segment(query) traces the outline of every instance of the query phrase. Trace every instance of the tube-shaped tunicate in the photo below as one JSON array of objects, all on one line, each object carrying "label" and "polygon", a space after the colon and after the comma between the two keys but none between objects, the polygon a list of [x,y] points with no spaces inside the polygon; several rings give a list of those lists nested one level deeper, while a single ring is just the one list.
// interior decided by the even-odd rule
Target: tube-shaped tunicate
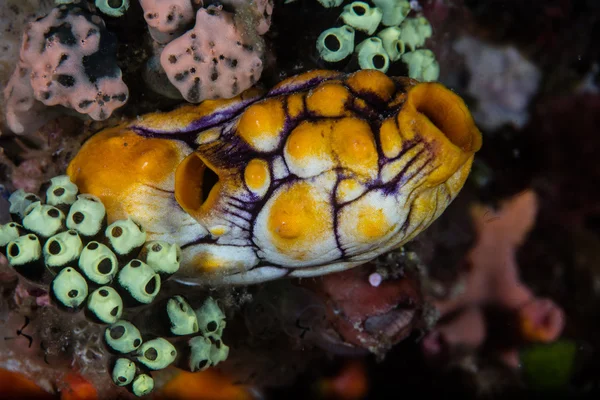
[{"label": "tube-shaped tunicate", "polygon": [[347,25],[341,27],[328,29],[321,33],[317,40],[316,45],[317,50],[320,56],[324,61],[331,62],[339,62],[351,55],[354,50],[354,46],[355,32],[353,28]]},{"label": "tube-shaped tunicate", "polygon": [[343,0],[318,0],[319,3],[324,7],[329,8],[336,7],[340,6],[343,2]]},{"label": "tube-shaped tunicate", "polygon": [[388,26],[397,26],[407,17],[411,10],[411,6],[409,0],[372,0],[375,5],[376,6],[381,9],[383,15],[381,21],[383,25]]},{"label": "tube-shaped tunicate", "polygon": [[426,40],[432,36],[432,28],[428,20],[424,17],[419,17],[417,18],[408,18],[400,25],[401,35],[401,39],[410,50],[412,51],[424,45]]},{"label": "tube-shaped tunicate", "polygon": [[434,81],[438,80],[440,70],[439,63],[436,61],[434,53],[430,50],[426,49],[422,49],[406,53],[402,56],[402,61],[408,66],[409,76],[411,78],[423,81]]},{"label": "tube-shaped tunicate", "polygon": [[375,32],[381,21],[382,17],[382,13],[380,9],[376,7],[371,7],[366,2],[356,1],[345,6],[343,11],[340,16],[344,23],[358,30],[363,31],[370,35],[371,35]]},{"label": "tube-shaped tunicate", "polygon": [[373,69],[378,70],[384,73],[389,69],[389,57],[385,50],[381,39],[377,37],[372,37],[363,41],[355,48],[358,55],[358,61],[361,69]]},{"label": "tube-shaped tunicate", "polygon": [[391,61],[397,61],[402,55],[405,51],[405,45],[401,38],[401,30],[397,27],[393,26],[385,29],[378,33],[378,36],[382,41],[383,46]]}]

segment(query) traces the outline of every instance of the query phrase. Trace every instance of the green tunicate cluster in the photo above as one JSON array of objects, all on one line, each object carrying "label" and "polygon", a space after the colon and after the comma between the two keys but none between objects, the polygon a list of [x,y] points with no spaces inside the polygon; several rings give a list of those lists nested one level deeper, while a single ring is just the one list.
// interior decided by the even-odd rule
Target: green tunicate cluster
[{"label": "green tunicate cluster", "polygon": [[96,0],[95,3],[96,7],[104,14],[113,17],[120,17],[125,14],[128,9],[130,5],[129,0]]},{"label": "green tunicate cluster", "polygon": [[[99,197],[79,192],[78,188],[66,175],[52,178],[44,199],[18,189],[9,198],[11,215],[14,221],[0,226],[0,251],[6,255],[10,266],[26,279],[42,285],[48,285],[50,296],[54,304],[65,311],[76,312],[83,310],[87,318],[96,323],[107,324],[104,340],[107,347],[116,357],[111,373],[114,384],[127,388],[138,397],[147,394],[154,389],[154,381],[149,371],[160,370],[175,363],[192,371],[208,368],[226,359],[230,350],[221,339],[225,325],[225,316],[214,299],[208,298],[195,309],[184,296],[177,295],[157,300],[163,282],[179,270],[182,255],[180,246],[162,241],[146,241],[146,233],[142,226],[132,219],[118,220],[107,226],[106,210]],[[133,323],[122,318],[127,315],[128,307],[146,305],[149,317],[154,318],[148,325],[150,330],[158,327],[162,333],[142,332]],[[170,339],[185,336],[184,341]]]},{"label": "green tunicate cluster", "polygon": [[[408,75],[412,78],[424,81],[433,81],[439,78],[439,66],[434,55],[430,50],[422,49],[427,39],[432,36],[432,28],[428,20],[424,16],[408,17],[412,10],[410,2],[406,0],[372,0],[373,5],[362,1],[355,1],[345,5],[339,18],[344,24],[343,26],[330,28],[321,33],[316,42],[316,47],[320,57],[325,61],[331,63],[342,62],[355,52],[360,69],[374,69],[386,73],[393,62],[401,61],[407,65]],[[356,30],[370,36],[358,44],[355,43]],[[329,1],[323,6],[330,7],[342,5],[340,0],[337,5]]]},{"label": "green tunicate cluster", "polygon": [[204,370],[221,362],[227,359],[229,352],[229,347],[224,344],[222,340],[222,336],[226,325],[225,315],[216,302],[212,297],[208,297],[200,308],[196,310],[196,314],[199,328],[201,335],[191,339],[188,343],[190,353],[187,367],[193,372]]}]

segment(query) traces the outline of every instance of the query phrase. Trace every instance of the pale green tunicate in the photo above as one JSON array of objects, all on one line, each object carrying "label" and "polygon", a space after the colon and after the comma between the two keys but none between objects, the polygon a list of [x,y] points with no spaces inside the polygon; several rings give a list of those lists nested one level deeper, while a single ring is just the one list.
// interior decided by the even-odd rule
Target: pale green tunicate
[{"label": "pale green tunicate", "polygon": [[69,230],[57,234],[49,238],[46,242],[43,249],[43,253],[46,266],[52,271],[57,272],[55,271],[69,264],[76,262],[82,250],[83,244],[77,232],[73,230]]},{"label": "pale green tunicate", "polygon": [[344,23],[358,30],[365,32],[370,35],[371,35],[375,32],[381,21],[382,17],[382,13],[380,9],[376,7],[371,7],[366,2],[356,1],[345,6],[343,11],[340,16]]},{"label": "pale green tunicate", "polygon": [[383,17],[381,21],[383,25],[388,26],[397,26],[407,17],[411,10],[411,6],[409,0],[372,0],[375,5],[382,10]]},{"label": "pale green tunicate", "polygon": [[[343,2],[343,0],[318,0],[320,4],[324,7],[329,8],[336,7],[340,6]],[[290,2],[292,1],[287,1]]]},{"label": "pale green tunicate", "polygon": [[150,393],[154,388],[154,382],[153,378],[149,375],[145,374],[141,374],[136,376],[132,384],[132,389],[133,394],[139,397],[143,396]]},{"label": "pale green tunicate", "polygon": [[22,189],[18,189],[10,195],[9,200],[10,205],[9,210],[10,214],[18,217],[19,218],[23,218],[26,209],[32,204],[36,202],[40,202],[40,199],[37,195],[23,191]]},{"label": "pale green tunicate", "polygon": [[356,47],[356,51],[358,54],[358,61],[361,69],[374,69],[386,73],[389,67],[390,60],[388,55],[383,47],[383,44],[381,39],[377,37],[373,37],[366,39]]},{"label": "pale green tunicate", "polygon": [[70,181],[70,178],[66,175],[64,175],[55,177],[50,180],[51,184],[46,192],[46,203],[53,206],[64,205],[71,205],[76,201],[78,192],[78,187]]},{"label": "pale green tunicate", "polygon": [[201,371],[205,370],[211,366],[211,353],[212,345],[211,341],[207,338],[203,336],[198,336],[189,340],[188,344],[190,348],[189,367],[190,371],[193,372]]},{"label": "pale green tunicate", "polygon": [[76,230],[81,235],[85,237],[91,237],[97,235],[103,227],[106,215],[106,211],[104,206],[99,198],[95,196],[87,194],[80,194],[70,208],[67,218],[67,228]]},{"label": "pale green tunicate", "polygon": [[51,282],[51,293],[61,306],[74,310],[78,309],[84,302],[88,294],[88,286],[84,277],[74,269],[68,267],[59,272],[55,279]]},{"label": "pale green tunicate", "polygon": [[23,231],[23,227],[21,225],[14,222],[7,223],[9,224],[0,225],[0,248],[7,246],[8,243],[18,238]]},{"label": "pale green tunicate", "polygon": [[172,244],[162,241],[152,241],[146,243],[142,249],[140,259],[152,268],[155,272],[165,276],[173,274],[179,270],[181,257],[181,248],[176,244]]},{"label": "pale green tunicate", "polygon": [[138,225],[129,217],[125,220],[119,220],[108,226],[105,231],[105,235],[108,239],[110,246],[117,256],[118,257],[127,255],[134,251],[139,250],[146,240],[146,232],[142,227]]},{"label": "pale green tunicate", "polygon": [[135,376],[136,368],[135,363],[128,359],[124,358],[119,358],[115,363],[112,373],[112,378],[114,383],[119,386],[125,386],[130,384],[133,380]]},{"label": "pale green tunicate", "polygon": [[102,13],[112,17],[119,17],[123,15],[128,9],[130,5],[129,0],[96,0],[95,3],[96,6]]},{"label": "pale green tunicate", "polygon": [[160,290],[161,284],[161,280],[159,275],[155,273],[153,269],[140,260],[134,259],[122,268],[117,275],[117,281],[121,288],[125,290],[134,300],[140,303],[147,304],[152,302]]},{"label": "pale green tunicate", "polygon": [[44,205],[40,202],[36,202],[31,204],[25,209],[23,221],[23,226],[27,229],[35,233],[44,238],[47,238],[54,235],[63,229],[65,217],[63,213],[55,207],[48,205]]},{"label": "pale green tunicate", "polygon": [[197,317],[193,309],[186,300],[184,297],[178,295],[169,299],[166,306],[167,312],[170,322],[170,331],[175,335],[186,335],[196,333],[199,329]]},{"label": "pale green tunicate", "polygon": [[412,51],[424,45],[426,40],[432,36],[432,28],[428,20],[424,17],[419,17],[415,18],[408,18],[400,25],[401,35],[400,39],[404,42],[405,46]]},{"label": "pale green tunicate", "polygon": [[103,286],[91,293],[88,299],[87,306],[87,310],[94,318],[102,323],[116,323],[121,316],[123,309],[123,302],[116,290],[108,286]]},{"label": "pale green tunicate", "polygon": [[102,285],[108,284],[112,281],[118,270],[118,262],[117,258],[111,250],[105,245],[95,241],[90,241],[82,251],[78,262],[79,268],[86,277],[91,281],[97,284]]},{"label": "pale green tunicate", "polygon": [[402,60],[408,67],[409,77],[422,81],[434,81],[438,80],[440,71],[439,63],[436,61],[434,53],[430,50],[426,49],[422,49],[406,53],[402,56]]},{"label": "pale green tunicate", "polygon": [[142,344],[142,340],[140,332],[132,323],[124,320],[120,320],[106,328],[104,337],[107,345],[110,349],[118,353],[127,354],[132,352],[138,348]]},{"label": "pale green tunicate", "polygon": [[177,352],[175,348],[168,340],[159,337],[148,341],[142,344],[137,353],[137,361],[152,370],[160,370],[169,366],[175,359],[177,355]]},{"label": "pale green tunicate", "polygon": [[229,352],[229,347],[222,342],[221,338],[215,335],[208,335],[207,337],[212,343],[210,354],[211,365],[215,366],[219,363],[226,360],[228,356]]},{"label": "pale green tunicate", "polygon": [[341,27],[328,29],[321,33],[316,42],[316,47],[319,54],[322,59],[328,62],[339,62],[351,55],[354,50],[354,46],[355,32],[353,28],[347,25]]},{"label": "pale green tunicate", "polygon": [[405,45],[401,38],[401,30],[397,27],[389,27],[379,32],[377,36],[382,40],[383,47],[392,62],[399,60],[401,56],[405,51]]},{"label": "pale green tunicate", "polygon": [[220,337],[226,324],[225,315],[219,307],[216,301],[212,297],[208,297],[200,308],[196,310],[196,314],[200,331],[204,334],[214,334]]}]

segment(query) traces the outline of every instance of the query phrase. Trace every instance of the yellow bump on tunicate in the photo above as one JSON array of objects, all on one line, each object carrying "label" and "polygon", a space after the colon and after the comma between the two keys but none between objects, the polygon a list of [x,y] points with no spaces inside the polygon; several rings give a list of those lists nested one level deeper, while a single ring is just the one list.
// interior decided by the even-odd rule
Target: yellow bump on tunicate
[{"label": "yellow bump on tunicate", "polygon": [[243,140],[254,148],[259,151],[269,152],[275,150],[279,144],[285,123],[285,114],[281,100],[277,98],[273,98],[250,106],[245,111],[240,118],[237,129],[237,133]]},{"label": "yellow bump on tunicate", "polygon": [[204,130],[197,135],[195,142],[197,145],[201,145],[213,142],[218,139],[220,138],[221,133],[221,129],[220,127],[217,127],[205,130]]},{"label": "yellow bump on tunicate", "polygon": [[382,72],[375,70],[361,70],[350,75],[346,82],[351,89],[362,95],[368,95],[375,96],[383,102],[388,102],[392,97],[396,90],[394,82]]},{"label": "yellow bump on tunicate", "polygon": [[221,236],[229,232],[230,228],[228,226],[220,225],[216,225],[209,228],[208,229],[212,236],[216,237]]},{"label": "yellow bump on tunicate", "polygon": [[366,192],[367,188],[361,183],[354,179],[348,178],[340,181],[336,189],[336,200],[338,204],[342,204],[354,200],[364,193]]},{"label": "yellow bump on tunicate", "polygon": [[315,176],[334,167],[335,166],[330,143],[330,137],[333,121],[326,120],[315,122],[304,121],[295,128],[290,134],[284,148],[284,154],[285,160],[291,172],[301,177],[308,177]]},{"label": "yellow bump on tunicate", "polygon": [[287,98],[287,112],[289,117],[293,119],[297,118],[303,114],[305,110],[304,109],[304,93],[296,93],[294,94],[290,94]]},{"label": "yellow bump on tunicate", "polygon": [[254,193],[262,197],[268,189],[271,181],[269,166],[265,160],[259,159],[252,159],[245,168],[244,173],[244,180],[248,188]]},{"label": "yellow bump on tunicate", "polygon": [[347,255],[361,254],[374,248],[393,236],[400,221],[404,218],[404,214],[400,208],[397,201],[393,195],[387,195],[380,191],[371,191],[353,202],[346,204],[340,211],[338,217],[338,229],[340,244],[346,251]]},{"label": "yellow bump on tunicate", "polygon": [[350,92],[342,85],[328,82],[321,85],[309,93],[306,97],[306,103],[308,111],[322,117],[339,117],[347,114],[346,106],[351,98]]},{"label": "yellow bump on tunicate", "polygon": [[355,172],[360,175],[374,179],[378,173],[378,156],[372,131],[368,123],[361,119],[353,118],[344,118],[334,122],[331,138],[331,146],[338,159],[341,166]]},{"label": "yellow bump on tunicate", "polygon": [[184,267],[181,273],[195,275],[196,273],[207,274],[221,273],[225,274],[245,271],[257,264],[258,260],[252,247],[246,246],[232,246],[201,243],[203,244],[193,245],[184,249],[181,263]]},{"label": "yellow bump on tunicate", "polygon": [[333,218],[330,205],[326,198],[317,193],[315,188],[308,183],[300,181],[280,193],[273,202],[270,208],[267,221],[267,228],[271,235],[273,243],[280,252],[297,260],[302,260],[311,256],[311,249],[333,233]]},{"label": "yellow bump on tunicate", "polygon": [[403,141],[394,119],[390,118],[383,122],[380,128],[380,139],[382,150],[385,156],[389,158],[393,158],[397,156],[402,149]]}]

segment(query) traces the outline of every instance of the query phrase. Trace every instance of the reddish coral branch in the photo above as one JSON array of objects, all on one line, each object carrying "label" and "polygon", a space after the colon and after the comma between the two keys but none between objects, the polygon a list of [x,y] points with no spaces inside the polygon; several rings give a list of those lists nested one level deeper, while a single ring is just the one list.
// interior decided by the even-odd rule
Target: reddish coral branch
[{"label": "reddish coral branch", "polygon": [[516,256],[517,249],[523,242],[534,224],[537,211],[537,199],[534,192],[527,191],[503,202],[498,212],[479,205],[472,207],[472,216],[478,235],[477,242],[467,256],[467,267],[463,274],[462,283],[464,290],[453,298],[433,301],[442,319],[440,324],[426,336],[422,343],[422,348],[427,355],[438,356],[459,347],[477,349],[499,332],[487,332],[489,323],[484,312],[485,308],[492,307],[502,310],[504,316],[508,319],[504,325],[508,327],[505,338],[495,338],[494,342],[501,342],[504,347],[503,360],[512,365],[517,362],[514,350],[515,343],[532,342],[547,342],[555,340],[561,334],[564,324],[564,314],[561,308],[549,299],[537,298],[525,284],[520,281]]}]

